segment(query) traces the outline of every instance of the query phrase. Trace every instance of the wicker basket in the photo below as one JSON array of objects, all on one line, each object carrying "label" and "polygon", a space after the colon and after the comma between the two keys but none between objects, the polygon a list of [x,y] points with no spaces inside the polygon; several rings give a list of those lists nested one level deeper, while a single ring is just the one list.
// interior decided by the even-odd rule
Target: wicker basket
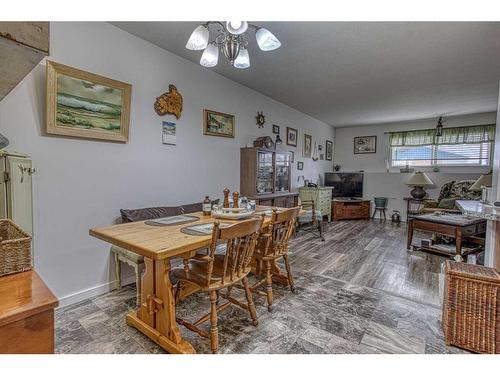
[{"label": "wicker basket", "polygon": [[26,271],[32,269],[31,237],[9,219],[2,219],[0,222],[0,276]]},{"label": "wicker basket", "polygon": [[442,320],[445,340],[446,344],[460,347],[478,353],[500,354],[500,275],[495,269],[486,267],[450,261],[448,260],[445,267],[445,291]]}]

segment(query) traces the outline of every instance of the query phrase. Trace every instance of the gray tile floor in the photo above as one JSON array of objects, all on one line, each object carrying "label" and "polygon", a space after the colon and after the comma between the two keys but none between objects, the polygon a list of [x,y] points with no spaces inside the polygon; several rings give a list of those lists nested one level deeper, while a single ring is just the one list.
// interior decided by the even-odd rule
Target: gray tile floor
[{"label": "gray tile floor", "polygon": [[[267,312],[264,298],[255,297],[259,322],[257,328],[252,325],[245,311],[233,306],[221,313],[219,319],[220,353],[466,353],[462,350],[444,345],[440,321],[441,314],[438,292],[438,274],[444,258],[420,252],[408,253],[405,248],[405,228],[375,221],[343,221],[326,224],[325,243],[302,231],[293,241],[290,256],[298,293],[293,294],[288,290],[276,284],[274,309],[272,313]],[[163,353],[163,350],[145,336],[125,324],[125,313],[135,307],[135,286],[128,286],[119,290],[57,310],[56,316],[56,349],[58,353]],[[196,294],[181,302],[177,310],[179,317],[191,319],[196,318],[208,312],[209,304],[205,295]],[[182,335],[190,341],[199,353],[210,353],[209,341],[181,327]]]}]

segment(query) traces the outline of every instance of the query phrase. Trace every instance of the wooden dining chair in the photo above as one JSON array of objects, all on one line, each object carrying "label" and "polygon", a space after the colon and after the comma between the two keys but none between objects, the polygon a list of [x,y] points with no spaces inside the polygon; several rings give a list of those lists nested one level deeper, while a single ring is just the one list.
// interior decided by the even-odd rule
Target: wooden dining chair
[{"label": "wooden dining chair", "polygon": [[[193,323],[185,321],[178,317],[176,321],[203,337],[210,338],[211,342],[211,349],[214,354],[218,351],[218,321],[217,314],[231,305],[234,304],[248,311],[254,325],[258,324],[255,308],[247,277],[251,269],[251,260],[264,218],[259,219],[253,219],[225,227],[221,227],[219,222],[215,221],[208,255],[203,259],[191,259],[184,263],[184,267],[173,269],[170,274],[173,279],[177,280],[175,295],[176,302],[184,283],[193,284],[202,292],[208,292],[211,306],[210,312]],[[234,284],[242,285],[246,298],[246,304],[231,296],[231,289]],[[209,332],[198,327],[209,319],[211,327]],[[219,297],[225,298],[227,302],[219,306]],[[218,246],[222,242],[226,244],[225,250]],[[218,291],[227,287],[227,292],[223,294]]]},{"label": "wooden dining chair", "polygon": [[[272,267],[279,258],[283,257],[286,270],[286,275],[291,291],[295,291],[294,283],[288,258],[288,247],[289,241],[294,232],[297,217],[300,211],[300,207],[286,209],[280,209],[280,212],[274,207],[270,226],[260,235],[254,252],[255,266],[257,276],[262,278],[249,288],[252,292],[267,296],[268,311],[271,312],[273,303],[272,276]],[[257,290],[262,284],[266,284],[266,292]]]}]

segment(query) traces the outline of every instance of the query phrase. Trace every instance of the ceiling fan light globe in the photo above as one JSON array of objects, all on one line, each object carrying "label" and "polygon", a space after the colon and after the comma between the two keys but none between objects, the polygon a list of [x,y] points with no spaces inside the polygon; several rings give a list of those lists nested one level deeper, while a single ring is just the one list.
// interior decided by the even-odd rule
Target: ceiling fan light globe
[{"label": "ceiling fan light globe", "polygon": [[202,50],[207,48],[209,39],[209,32],[208,28],[203,25],[199,25],[192,33],[185,47],[190,50]]},{"label": "ceiling fan light globe", "polygon": [[203,53],[200,60],[200,64],[205,67],[213,67],[217,65],[218,61],[218,48],[215,44],[211,44],[206,47],[206,48]]},{"label": "ceiling fan light globe", "polygon": [[259,28],[256,33],[256,40],[259,47],[262,51],[271,51],[276,49],[280,47],[281,46],[281,42],[277,39],[275,35],[270,32],[270,31],[264,28]]}]

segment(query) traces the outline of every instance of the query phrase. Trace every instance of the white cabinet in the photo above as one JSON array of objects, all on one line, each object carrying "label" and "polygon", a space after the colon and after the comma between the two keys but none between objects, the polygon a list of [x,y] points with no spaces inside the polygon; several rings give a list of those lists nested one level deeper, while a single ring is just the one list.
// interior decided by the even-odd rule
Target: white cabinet
[{"label": "white cabinet", "polygon": [[33,235],[33,216],[32,193],[32,177],[34,170],[31,159],[25,155],[10,153],[4,151],[0,151],[0,218],[9,218],[31,235]]}]

